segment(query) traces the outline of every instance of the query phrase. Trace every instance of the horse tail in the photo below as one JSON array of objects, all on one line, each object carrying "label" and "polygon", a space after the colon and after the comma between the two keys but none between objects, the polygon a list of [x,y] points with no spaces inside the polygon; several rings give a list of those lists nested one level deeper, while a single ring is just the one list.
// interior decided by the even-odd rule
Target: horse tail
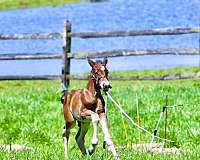
[{"label": "horse tail", "polygon": [[66,94],[67,96],[68,91],[67,90],[63,90],[65,91],[62,91],[60,100],[63,105],[65,98]]},{"label": "horse tail", "polygon": [[66,94],[67,96],[68,91],[65,85],[63,84],[65,83],[61,83],[61,96],[60,100],[63,105],[65,98]]}]

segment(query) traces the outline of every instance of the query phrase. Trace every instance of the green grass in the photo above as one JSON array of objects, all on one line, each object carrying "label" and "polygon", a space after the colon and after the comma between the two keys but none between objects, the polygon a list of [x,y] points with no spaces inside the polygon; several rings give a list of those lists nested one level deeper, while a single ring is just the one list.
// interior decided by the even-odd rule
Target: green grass
[{"label": "green grass", "polygon": [[[200,67],[196,66],[192,67],[177,67],[164,69],[160,69],[150,70],[151,69],[143,70],[137,70],[121,71],[113,71],[109,72],[109,76],[113,77],[117,76],[124,77],[137,76],[141,77],[146,76],[154,76],[161,75],[172,74],[183,73],[187,73],[200,72]],[[79,74],[76,76],[80,76],[82,75],[86,77],[87,77],[88,73],[88,72],[83,74]]]},{"label": "green grass", "polygon": [[74,2],[80,2],[80,0],[0,0],[0,10],[5,9],[11,9],[22,8],[26,8],[42,6],[50,6],[61,5],[65,3]]},{"label": "green grass", "polygon": [[200,71],[200,67],[177,67],[173,68],[164,69],[150,70],[136,70],[126,71],[122,71],[110,72],[110,76],[120,76],[124,77],[131,76],[138,76],[155,75],[159,75],[172,74],[181,73],[185,72],[183,73],[194,72],[198,72]]},{"label": "green grass", "polygon": [[[110,93],[123,107],[130,116],[136,119],[136,107],[135,94],[138,93],[139,103],[139,111],[141,119],[141,125],[150,131],[153,132],[162,107],[165,103],[165,96],[169,95],[169,105],[182,104],[184,106],[168,110],[168,127],[167,134],[169,139],[177,141],[175,143],[166,145],[178,147],[191,150],[182,154],[154,154],[146,152],[142,152],[131,150],[126,147],[128,143],[138,143],[138,129],[131,125],[129,121],[125,119],[126,131],[128,135],[126,138],[122,122],[121,115],[109,101],[108,108],[109,127],[116,147],[125,146],[123,149],[117,149],[120,158],[125,160],[136,159],[140,160],[149,159],[193,159],[195,160],[200,158],[200,116],[199,112],[200,100],[200,83],[199,79],[191,79],[189,80],[163,81],[115,81],[111,82],[113,87]],[[61,135],[64,122],[62,112],[62,107],[59,100],[60,92],[60,85],[59,81],[0,81],[0,144],[9,144],[10,142],[14,144],[26,144],[33,149],[31,151],[15,152],[0,151],[0,159],[29,159],[33,160],[42,159],[63,159],[63,149]],[[70,152],[70,159],[83,159],[77,147],[74,138],[77,131],[77,127],[71,132],[69,144]],[[100,129],[99,138],[99,144],[97,150],[92,159],[96,160],[107,159],[112,159],[112,155],[107,151],[102,149],[102,132]],[[71,88],[85,87],[86,81],[72,81]],[[141,143],[149,143],[151,138],[145,133],[141,131]],[[91,127],[86,137],[86,147],[90,144],[92,130]],[[162,120],[158,133],[159,136],[164,137],[164,125]],[[90,160],[89,156],[83,158]],[[157,140],[155,142],[161,142]]]}]

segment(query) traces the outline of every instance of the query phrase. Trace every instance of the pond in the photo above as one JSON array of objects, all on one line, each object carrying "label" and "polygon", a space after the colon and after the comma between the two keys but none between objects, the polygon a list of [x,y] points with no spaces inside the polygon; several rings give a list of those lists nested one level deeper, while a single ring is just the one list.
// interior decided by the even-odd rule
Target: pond
[{"label": "pond", "polygon": [[[38,33],[59,32],[63,32],[63,22],[68,19],[72,24],[72,31],[78,32],[81,31],[104,31],[121,30],[134,29],[157,28],[180,27],[191,27],[199,25],[200,9],[200,0],[190,0],[185,1],[179,0],[170,1],[164,0],[150,0],[146,1],[128,0],[111,0],[98,3],[76,3],[66,4],[62,6],[50,7],[43,7],[27,9],[20,9],[4,11],[0,11],[0,33],[12,34],[15,33]],[[199,34],[187,34],[189,35],[161,36],[125,37],[121,38],[103,38],[82,40],[82,39],[74,38],[72,42],[72,52],[87,51],[99,51],[117,49],[145,49],[168,48],[180,48],[178,47],[188,48],[193,47],[198,49],[199,41]],[[110,58],[109,70],[155,69],[178,66],[193,66],[199,64],[199,56],[184,56],[169,55],[165,56],[137,56]],[[60,74],[62,62],[59,60],[47,60],[39,61],[35,60],[29,61],[0,61],[0,75],[11,74],[17,75],[20,74]],[[16,40],[0,41],[0,54],[9,53],[62,53],[62,39],[55,40]],[[89,67],[84,60],[77,60],[72,62],[71,72],[83,72],[88,71]]]}]

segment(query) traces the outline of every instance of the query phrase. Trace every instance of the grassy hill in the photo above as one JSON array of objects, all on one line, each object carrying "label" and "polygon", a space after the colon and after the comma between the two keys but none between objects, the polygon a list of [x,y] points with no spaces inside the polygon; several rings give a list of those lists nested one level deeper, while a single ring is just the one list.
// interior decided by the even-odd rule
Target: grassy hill
[{"label": "grassy hill", "polygon": [[26,8],[42,6],[50,6],[61,5],[65,3],[76,2],[80,2],[80,0],[0,0],[0,10],[5,9],[11,9],[22,8]]}]

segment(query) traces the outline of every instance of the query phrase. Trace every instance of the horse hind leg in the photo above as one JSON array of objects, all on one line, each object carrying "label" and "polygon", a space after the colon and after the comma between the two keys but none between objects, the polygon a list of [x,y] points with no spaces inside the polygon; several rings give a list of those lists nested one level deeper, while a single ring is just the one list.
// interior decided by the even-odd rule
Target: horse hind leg
[{"label": "horse hind leg", "polygon": [[63,129],[63,135],[62,133],[64,147],[64,154],[66,158],[68,155],[68,141],[70,132],[68,130],[67,132],[66,126],[66,124]]},{"label": "horse hind leg", "polygon": [[83,155],[86,155],[87,154],[85,146],[85,136],[88,130],[90,123],[88,122],[79,122],[78,120],[78,123],[79,129],[77,134],[75,138],[78,146],[81,151]]},{"label": "horse hind leg", "polygon": [[73,122],[69,123],[66,123],[63,129],[62,138],[63,136],[64,149],[64,153],[66,159],[68,156],[68,144],[70,132],[71,127],[72,129]]}]

